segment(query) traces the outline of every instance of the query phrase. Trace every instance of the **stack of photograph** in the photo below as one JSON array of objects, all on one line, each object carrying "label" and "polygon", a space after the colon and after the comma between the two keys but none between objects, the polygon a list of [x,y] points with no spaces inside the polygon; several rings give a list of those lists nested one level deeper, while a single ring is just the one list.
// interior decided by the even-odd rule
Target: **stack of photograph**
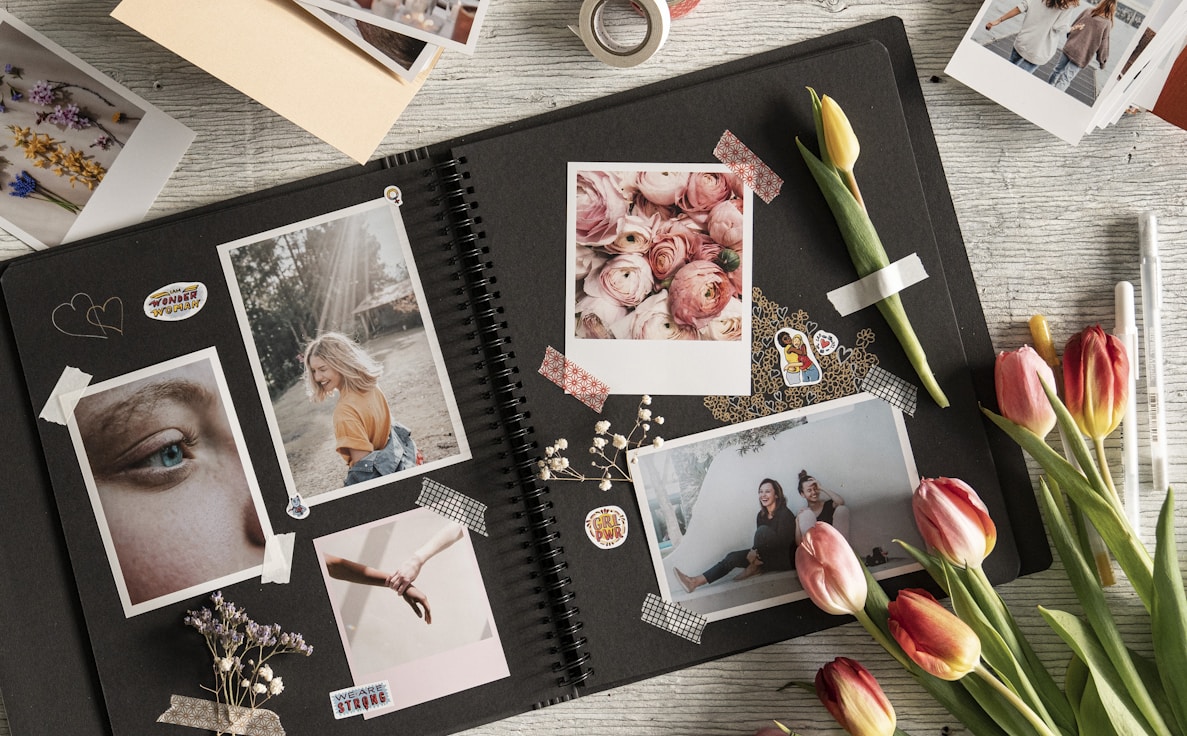
[{"label": "stack of photograph", "polygon": [[1182,128],[1187,121],[1174,92],[1187,72],[1178,61],[1187,40],[1187,13],[1179,0],[986,0],[946,69],[948,74],[1074,146],[1089,132],[1112,125],[1126,115],[1148,110]]}]

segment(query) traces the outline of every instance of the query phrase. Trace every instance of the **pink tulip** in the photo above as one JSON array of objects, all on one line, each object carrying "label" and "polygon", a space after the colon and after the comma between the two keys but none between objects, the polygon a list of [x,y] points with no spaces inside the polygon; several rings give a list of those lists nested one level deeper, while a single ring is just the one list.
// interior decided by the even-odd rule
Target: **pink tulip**
[{"label": "pink tulip", "polygon": [[1040,378],[1054,390],[1055,378],[1051,367],[1028,345],[1017,350],[998,353],[995,365],[995,386],[998,403],[1002,415],[1040,437],[1045,437],[1056,424],[1056,415],[1044,391]]},{"label": "pink tulip", "polygon": [[995,546],[997,536],[995,525],[982,501],[973,489],[959,479],[939,477],[934,479],[924,478],[913,493],[912,504],[916,525],[929,549],[957,567],[979,567]]},{"label": "pink tulip", "polygon": [[1123,344],[1117,337],[1107,334],[1097,324],[1072,337],[1066,345],[1064,355],[1064,377],[1066,405],[1081,431],[1095,440],[1103,439],[1115,430],[1124,415],[1128,394],[1129,359]]},{"label": "pink tulip", "polygon": [[795,554],[795,565],[801,585],[815,604],[824,611],[836,615],[855,614],[864,609],[867,592],[867,583],[862,565],[841,533],[829,524],[817,523],[804,534]]},{"label": "pink tulip", "polygon": [[896,730],[896,714],[890,702],[871,673],[856,661],[842,656],[820,668],[815,679],[816,694],[829,712],[846,731],[853,736],[891,736]]},{"label": "pink tulip", "polygon": [[901,590],[896,599],[888,604],[889,630],[909,658],[925,671],[944,680],[958,680],[978,666],[981,649],[979,640],[970,627],[936,601],[928,591],[914,589]]}]

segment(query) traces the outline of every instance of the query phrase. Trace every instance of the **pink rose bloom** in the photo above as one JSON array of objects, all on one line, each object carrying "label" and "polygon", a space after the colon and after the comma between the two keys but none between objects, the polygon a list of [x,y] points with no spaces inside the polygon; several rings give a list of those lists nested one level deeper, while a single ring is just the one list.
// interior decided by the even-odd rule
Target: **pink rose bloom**
[{"label": "pink rose bloom", "polygon": [[614,254],[633,253],[646,254],[651,247],[657,222],[655,216],[644,216],[635,214],[625,216],[618,221],[614,239],[605,246],[606,251]]},{"label": "pink rose bloom", "polygon": [[578,245],[576,249],[576,262],[575,277],[579,280],[586,278],[593,271],[598,270],[601,266],[609,257],[598,250],[582,245]]},{"label": "pink rose bloom", "polygon": [[642,196],[654,204],[662,206],[668,206],[676,204],[684,194],[689,180],[689,174],[682,172],[640,172],[635,181],[635,185]]},{"label": "pink rose bloom", "polygon": [[628,309],[614,299],[604,296],[592,296],[588,295],[579,296],[576,306],[576,322],[575,333],[578,338],[594,339],[614,337],[611,327],[627,315]]},{"label": "pink rose bloom", "polygon": [[615,324],[615,335],[622,339],[638,339],[655,340],[659,339],[682,340],[698,340],[696,331],[689,327],[678,324],[671,315],[668,307],[669,297],[667,291],[661,291],[645,299],[629,316]]},{"label": "pink rose bloom", "polygon": [[656,289],[650,266],[644,256],[637,254],[620,254],[609,260],[596,273],[592,273],[585,279],[584,290],[587,295],[597,298],[607,298],[624,307],[635,307]]},{"label": "pink rose bloom", "polygon": [[708,212],[720,203],[730,198],[733,193],[730,180],[734,177],[727,173],[709,172],[697,172],[690,175],[684,195],[680,199],[677,205],[687,212]]},{"label": "pink rose bloom", "polygon": [[731,199],[719,203],[711,209],[708,219],[708,231],[711,238],[715,241],[727,247],[740,253],[743,246],[743,215],[742,211],[743,203],[741,199]]},{"label": "pink rose bloom", "polygon": [[678,323],[701,329],[722,312],[737,290],[721,267],[709,261],[692,261],[677,271],[669,287],[670,310]]},{"label": "pink rose bloom", "polygon": [[590,171],[576,173],[576,229],[578,242],[585,244],[605,245],[614,240],[619,219],[627,215],[627,200],[622,192],[614,175],[607,172]]},{"label": "pink rose bloom", "polygon": [[631,204],[633,213],[638,215],[651,217],[660,222],[669,220],[673,218],[678,214],[675,205],[663,206],[654,203],[644,197],[640,194],[636,193]]},{"label": "pink rose bloom", "polygon": [[710,320],[706,326],[699,331],[701,339],[720,341],[734,341],[742,339],[743,327],[744,308],[741,299],[732,297],[720,314]]},{"label": "pink rose bloom", "polygon": [[691,245],[688,254],[688,261],[695,261],[700,260],[707,261],[715,261],[723,248],[721,244],[715,242],[708,237],[701,237],[697,242]]},{"label": "pink rose bloom", "polygon": [[669,278],[688,261],[690,252],[699,247],[704,238],[686,227],[678,221],[668,221],[657,230],[651,249],[647,254],[648,261],[657,282],[662,282]]}]

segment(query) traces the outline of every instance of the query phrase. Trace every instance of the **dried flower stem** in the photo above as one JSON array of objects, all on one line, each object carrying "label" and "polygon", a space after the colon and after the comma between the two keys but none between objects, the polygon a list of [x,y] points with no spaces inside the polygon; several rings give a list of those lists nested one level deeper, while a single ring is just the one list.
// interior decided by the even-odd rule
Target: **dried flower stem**
[{"label": "dried flower stem", "polygon": [[[595,423],[595,434],[588,452],[596,457],[590,465],[598,470],[598,475],[586,475],[577,471],[562,453],[568,448],[568,439],[561,438],[545,449],[545,457],[537,462],[538,468],[537,477],[542,480],[590,481],[598,479],[601,490],[609,490],[613,481],[630,481],[630,475],[627,469],[619,464],[624,450],[639,448],[647,444],[657,447],[662,445],[663,439],[658,436],[648,439],[653,424],[663,424],[665,418],[654,415],[648,407],[651,403],[651,396],[643,395],[638,406],[634,425],[627,435],[610,433],[610,421],[602,420]],[[614,449],[611,455],[607,453],[607,445]]]}]

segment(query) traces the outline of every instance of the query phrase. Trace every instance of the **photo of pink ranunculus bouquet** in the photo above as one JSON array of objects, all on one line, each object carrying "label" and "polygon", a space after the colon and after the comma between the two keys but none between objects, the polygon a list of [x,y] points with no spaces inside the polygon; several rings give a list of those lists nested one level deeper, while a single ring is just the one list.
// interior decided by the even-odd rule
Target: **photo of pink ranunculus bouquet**
[{"label": "photo of pink ranunculus bouquet", "polygon": [[653,340],[742,340],[744,327],[743,266],[749,230],[742,182],[726,169],[705,165],[703,170],[676,170],[669,164],[667,168],[620,170],[580,170],[575,173],[573,206],[575,210],[575,334],[577,338]]}]

